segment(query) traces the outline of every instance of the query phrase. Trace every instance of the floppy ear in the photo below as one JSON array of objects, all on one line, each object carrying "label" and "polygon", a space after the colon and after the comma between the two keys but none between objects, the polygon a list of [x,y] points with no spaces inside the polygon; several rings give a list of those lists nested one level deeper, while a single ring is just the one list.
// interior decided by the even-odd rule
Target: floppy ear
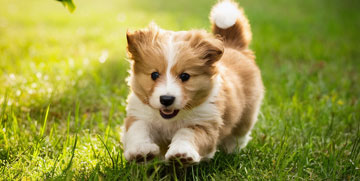
[{"label": "floppy ear", "polygon": [[139,32],[138,31],[132,32],[129,31],[129,29],[126,33],[127,43],[127,52],[130,59],[135,60],[137,58],[139,58],[139,54],[138,49],[139,48],[138,43]]},{"label": "floppy ear", "polygon": [[202,59],[206,60],[207,64],[212,64],[219,60],[222,57],[224,49],[223,46],[222,42],[219,40],[215,40],[211,41],[202,43],[203,48],[205,49],[202,56]]},{"label": "floppy ear", "polygon": [[158,35],[159,28],[158,27],[155,23],[150,23],[148,27],[144,29],[139,30],[132,32],[128,30],[126,34],[127,42],[127,50],[129,58],[135,61],[139,60],[141,58],[141,54],[143,50],[146,46],[151,46],[151,45]]},{"label": "floppy ear", "polygon": [[134,34],[133,32],[129,32],[129,31],[128,29],[126,33],[127,43],[127,53],[129,58],[133,60],[134,58],[134,53],[135,55],[137,51],[136,50],[134,41],[135,37],[134,39]]},{"label": "floppy ear", "polygon": [[212,64],[219,60],[222,57],[224,49],[223,42],[220,37],[215,36],[214,38],[212,35],[207,35],[209,36],[203,36],[199,39],[194,48],[199,54],[201,59],[205,60],[207,65],[208,64],[210,65]]}]

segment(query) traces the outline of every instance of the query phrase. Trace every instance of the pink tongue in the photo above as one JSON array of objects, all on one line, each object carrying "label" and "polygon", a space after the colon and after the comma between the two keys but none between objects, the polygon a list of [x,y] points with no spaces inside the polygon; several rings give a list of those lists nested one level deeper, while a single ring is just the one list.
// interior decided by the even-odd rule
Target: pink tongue
[{"label": "pink tongue", "polygon": [[160,110],[165,114],[169,115],[173,113],[174,111],[175,110],[164,109]]}]

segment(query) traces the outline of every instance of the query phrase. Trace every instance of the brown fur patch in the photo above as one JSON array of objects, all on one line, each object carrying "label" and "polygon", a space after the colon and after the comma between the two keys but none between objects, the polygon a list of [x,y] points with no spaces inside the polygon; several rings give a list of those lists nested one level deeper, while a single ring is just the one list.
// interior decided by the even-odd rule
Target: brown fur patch
[{"label": "brown fur patch", "polygon": [[136,121],[136,118],[132,116],[127,116],[129,117],[126,117],[124,121],[125,123],[125,131],[129,131],[128,130],[132,124]]},{"label": "brown fur patch", "polygon": [[197,146],[198,152],[201,156],[205,156],[210,153],[216,150],[217,140],[219,134],[218,129],[218,125],[214,124],[216,125],[207,124],[209,125],[203,124],[205,125],[194,125],[187,127],[193,130],[195,136],[194,137],[194,144]]}]

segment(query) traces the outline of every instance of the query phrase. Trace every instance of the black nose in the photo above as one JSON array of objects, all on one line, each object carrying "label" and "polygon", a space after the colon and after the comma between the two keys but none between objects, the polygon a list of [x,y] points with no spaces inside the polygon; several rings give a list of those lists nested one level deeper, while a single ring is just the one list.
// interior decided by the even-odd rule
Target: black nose
[{"label": "black nose", "polygon": [[175,98],[174,96],[170,96],[164,95],[166,96],[160,96],[160,103],[165,106],[169,106],[174,102]]}]

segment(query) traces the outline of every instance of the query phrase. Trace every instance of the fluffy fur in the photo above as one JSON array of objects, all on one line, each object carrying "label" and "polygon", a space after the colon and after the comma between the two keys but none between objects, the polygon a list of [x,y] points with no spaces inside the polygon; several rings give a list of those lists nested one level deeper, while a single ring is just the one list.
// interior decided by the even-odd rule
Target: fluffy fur
[{"label": "fluffy fur", "polygon": [[[254,53],[247,48],[251,40],[251,32],[249,23],[243,12],[234,1],[221,1],[213,7],[210,17],[212,24],[212,34],[202,30],[194,30],[177,32],[164,30],[153,24],[145,29],[127,33],[128,47],[128,54],[132,64],[130,73],[129,82],[131,92],[128,98],[127,114],[122,138],[125,158],[129,161],[146,161],[157,156],[166,160],[179,160],[186,164],[198,163],[202,160],[212,158],[218,147],[229,153],[245,147],[250,138],[250,133],[256,121],[264,91],[260,72],[254,60]],[[174,101],[170,106],[164,106],[160,101],[160,96],[164,95],[176,97]],[[182,73],[187,73],[191,77],[184,82],[179,78]],[[163,117],[160,113],[165,111],[172,112],[172,118]],[[159,76],[153,81],[152,72],[157,72]],[[178,109],[178,114],[173,113]]]}]

